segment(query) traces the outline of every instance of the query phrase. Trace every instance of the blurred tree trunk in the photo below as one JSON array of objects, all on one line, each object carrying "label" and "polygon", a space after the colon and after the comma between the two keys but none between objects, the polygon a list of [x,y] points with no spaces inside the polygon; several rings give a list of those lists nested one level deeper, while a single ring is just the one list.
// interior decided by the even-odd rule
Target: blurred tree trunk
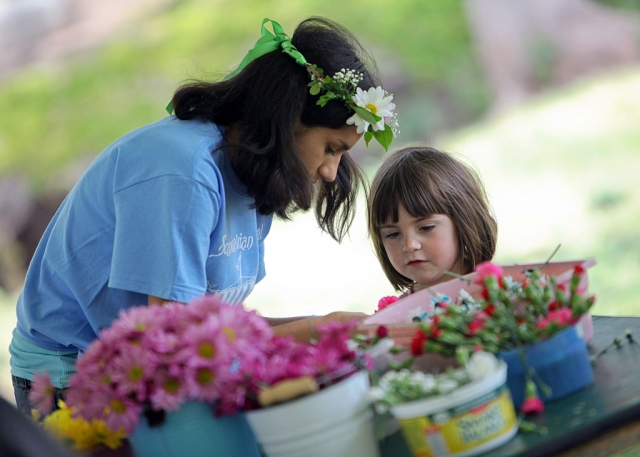
[{"label": "blurred tree trunk", "polygon": [[546,89],[564,85],[586,75],[640,62],[640,14],[609,8],[588,0],[466,0],[465,4],[468,20],[482,66],[495,95],[494,111],[516,105],[532,95]]}]

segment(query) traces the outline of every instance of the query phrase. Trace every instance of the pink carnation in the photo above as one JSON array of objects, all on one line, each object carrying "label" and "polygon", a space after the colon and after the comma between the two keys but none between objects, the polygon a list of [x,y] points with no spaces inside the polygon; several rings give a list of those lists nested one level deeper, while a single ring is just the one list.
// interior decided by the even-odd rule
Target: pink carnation
[{"label": "pink carnation", "polygon": [[531,398],[527,398],[523,403],[521,407],[521,412],[526,415],[533,415],[538,414],[544,411],[544,403],[537,397],[533,397]]},{"label": "pink carnation", "polygon": [[502,277],[503,271],[502,267],[494,263],[489,261],[485,261],[477,265],[475,270],[476,272],[476,278],[474,282],[483,286],[485,278],[490,276],[494,276],[498,279]]},{"label": "pink carnation", "polygon": [[538,414],[544,411],[544,404],[541,400],[538,395],[538,391],[536,385],[531,378],[527,378],[525,385],[525,400],[522,405],[520,409],[523,414],[528,415]]},{"label": "pink carnation", "polygon": [[385,308],[399,300],[400,299],[396,296],[385,296],[380,299],[378,303],[378,307],[377,311],[379,311]]},{"label": "pink carnation", "polygon": [[543,319],[538,323],[537,328],[540,329],[544,329],[554,321],[558,326],[563,326],[571,323],[573,319],[572,312],[571,308],[561,308],[548,313],[547,317]]}]

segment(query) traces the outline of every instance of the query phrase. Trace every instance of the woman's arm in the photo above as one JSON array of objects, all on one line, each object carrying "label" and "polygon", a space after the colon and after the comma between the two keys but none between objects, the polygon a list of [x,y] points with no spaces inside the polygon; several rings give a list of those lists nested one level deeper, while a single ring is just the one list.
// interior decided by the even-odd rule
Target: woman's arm
[{"label": "woman's arm", "polygon": [[267,318],[267,320],[272,327],[273,331],[276,336],[290,336],[301,342],[307,342],[317,337],[316,328],[333,321],[342,322],[346,322],[355,320],[359,321],[369,316],[359,312],[334,312],[324,316],[312,317]]},{"label": "woman's arm", "polygon": [[[342,322],[346,322],[355,320],[359,321],[369,316],[359,312],[333,312],[324,316],[303,316],[279,318],[265,318],[273,330],[275,336],[291,336],[296,340],[302,342],[307,342],[317,337],[316,328],[333,321]],[[148,306],[157,305],[161,305],[170,301],[159,297],[148,295]]]}]

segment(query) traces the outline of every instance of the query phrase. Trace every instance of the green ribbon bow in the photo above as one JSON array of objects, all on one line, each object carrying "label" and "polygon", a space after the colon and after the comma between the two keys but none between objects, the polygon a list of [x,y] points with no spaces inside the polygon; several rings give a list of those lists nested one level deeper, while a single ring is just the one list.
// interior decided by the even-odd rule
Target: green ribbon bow
[{"label": "green ribbon bow", "polygon": [[[235,76],[254,60],[264,55],[281,49],[285,53],[292,57],[299,65],[304,66],[308,63],[305,58],[291,42],[291,40],[284,32],[283,28],[278,22],[265,18],[262,23],[261,32],[261,38],[259,38],[254,46],[246,55],[241,62],[238,67],[227,79]],[[173,110],[172,101],[166,107],[167,113],[172,114]],[[273,28],[273,33],[268,30],[266,26],[267,23],[271,23]]]},{"label": "green ribbon bow", "polygon": [[[234,76],[247,66],[251,62],[260,57],[268,53],[281,49],[285,53],[292,57],[299,65],[303,66],[307,64],[305,57],[301,54],[291,42],[291,40],[284,32],[282,27],[278,22],[265,18],[262,23],[261,33],[261,37],[243,59],[237,69],[230,77]],[[272,25],[274,33],[271,33],[265,25],[270,22]]]}]

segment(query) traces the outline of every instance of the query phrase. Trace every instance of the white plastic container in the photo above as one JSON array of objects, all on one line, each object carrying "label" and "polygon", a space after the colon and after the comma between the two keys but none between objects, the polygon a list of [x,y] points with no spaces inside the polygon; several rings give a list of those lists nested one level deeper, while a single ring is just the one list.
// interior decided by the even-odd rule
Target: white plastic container
[{"label": "white plastic container", "polygon": [[278,405],[247,412],[246,417],[266,457],[292,457],[296,456],[313,457],[378,457],[380,451],[374,431],[372,414],[367,395],[370,387],[368,373],[363,370],[335,384],[310,395]]},{"label": "white plastic container", "polygon": [[392,414],[398,420],[407,444],[415,457],[425,457],[454,456],[459,457],[476,455],[493,449],[509,441],[517,433],[517,419],[510,393],[506,385],[507,367],[506,363],[501,363],[500,368],[496,373],[488,377],[461,387],[446,395],[405,403],[391,407]]}]

